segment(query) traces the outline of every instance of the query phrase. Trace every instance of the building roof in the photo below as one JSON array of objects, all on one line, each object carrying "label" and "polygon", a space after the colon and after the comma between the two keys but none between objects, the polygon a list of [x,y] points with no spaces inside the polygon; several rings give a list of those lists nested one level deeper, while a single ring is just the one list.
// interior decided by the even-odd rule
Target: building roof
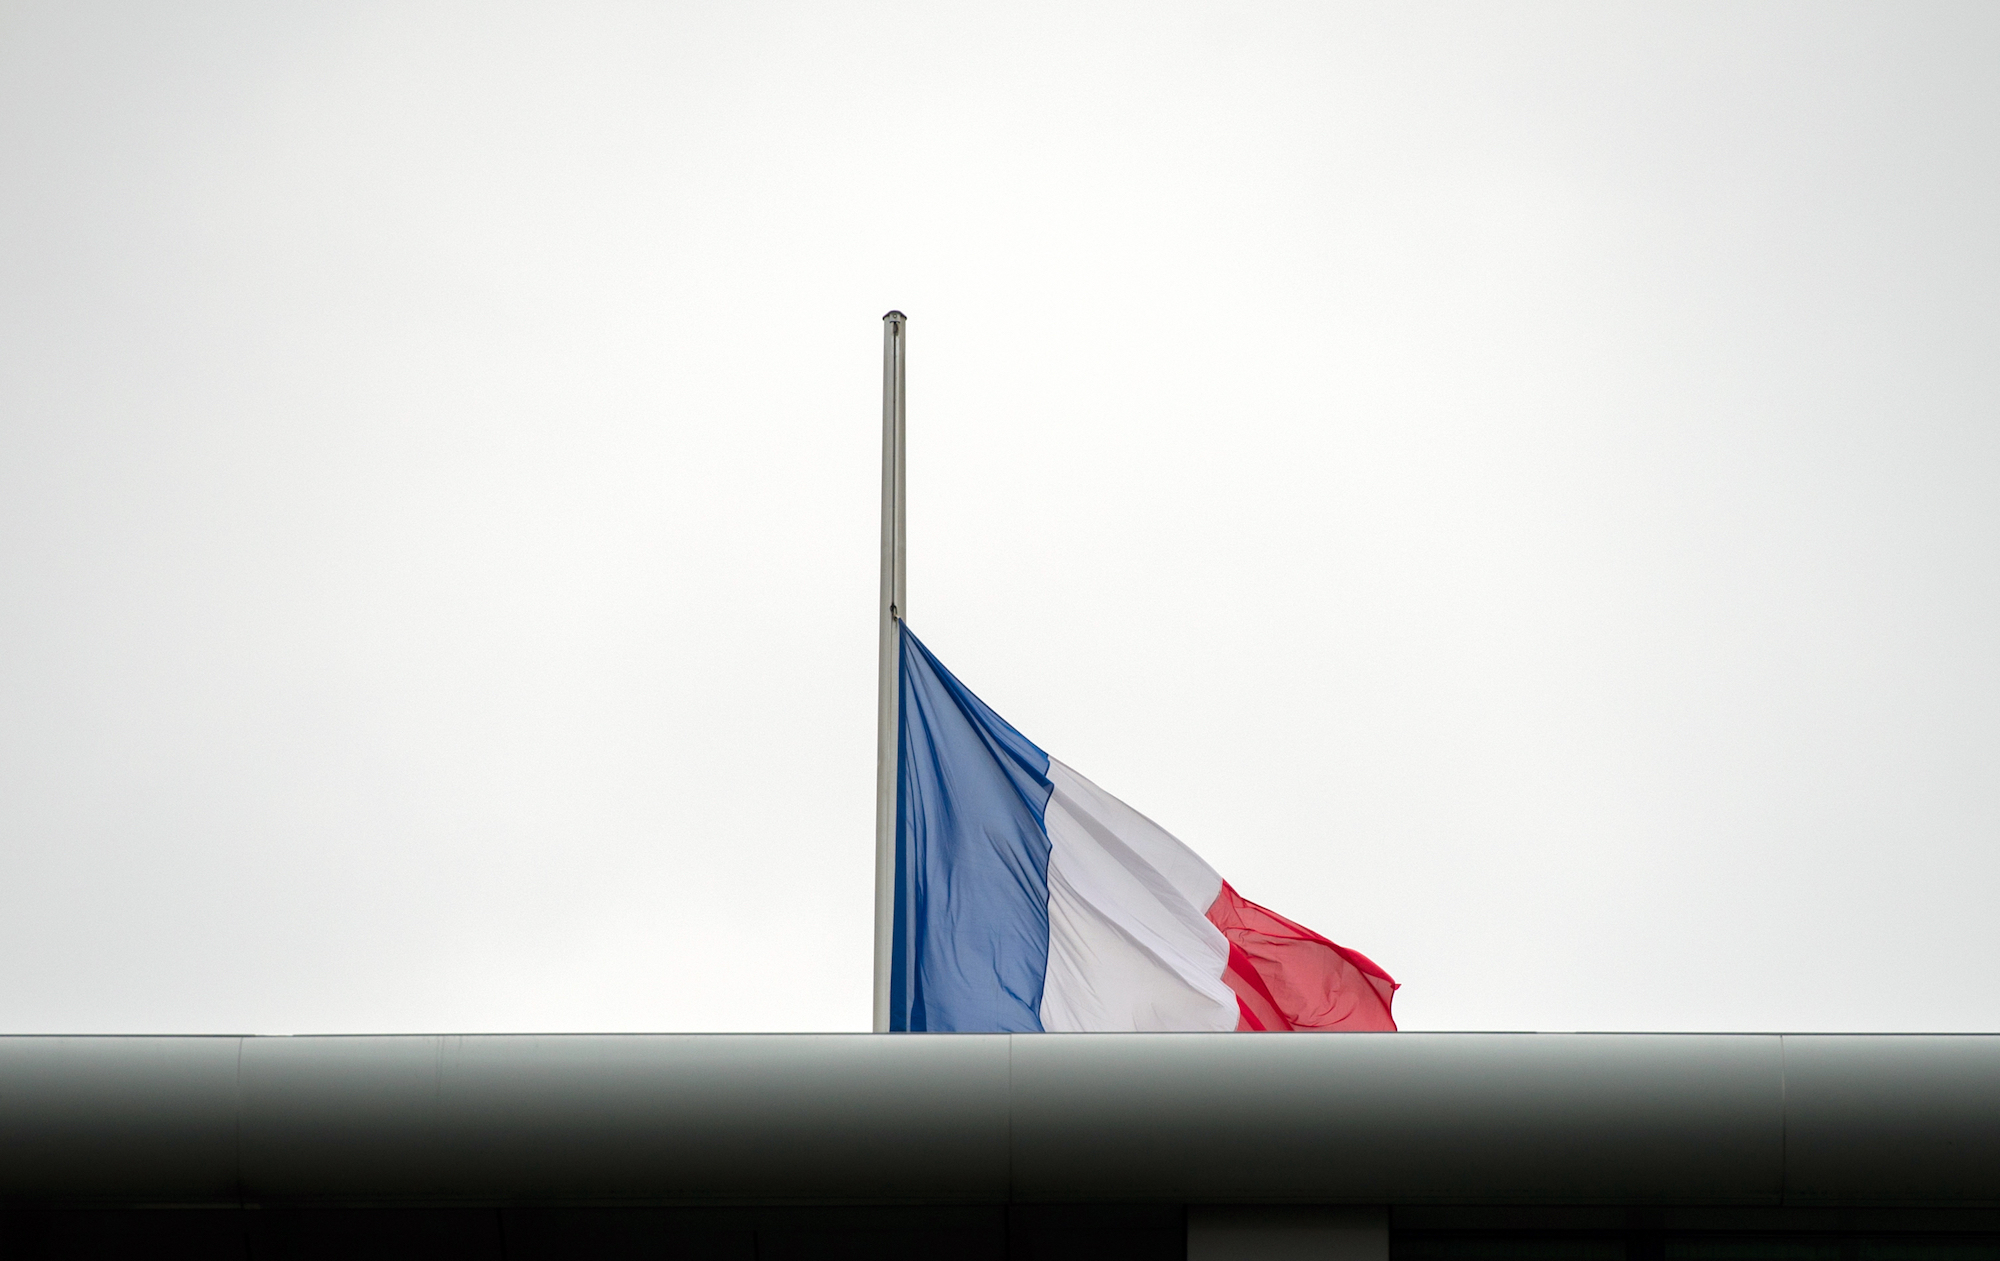
[{"label": "building roof", "polygon": [[776,1204],[1137,1202],[1383,1204],[2000,1205],[2000,1035],[1392,1034],[1388,1035],[514,1035],[327,1037],[0,1037],[0,1202],[11,1204]]}]

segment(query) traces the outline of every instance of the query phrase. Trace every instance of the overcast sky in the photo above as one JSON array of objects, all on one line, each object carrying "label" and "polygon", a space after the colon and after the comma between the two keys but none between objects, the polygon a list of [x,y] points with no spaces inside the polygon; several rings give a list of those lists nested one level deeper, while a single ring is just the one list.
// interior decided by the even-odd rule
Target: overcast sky
[{"label": "overcast sky", "polygon": [[2000,1029],[2000,6],[1973,4],[288,4],[64,3],[0,6],[0,1028],[6,1031],[859,1030],[869,1023],[880,321],[891,306],[910,313],[910,623],[950,667],[1033,740],[1177,833],[1246,894],[1385,964],[1405,1028],[1921,1030]]}]

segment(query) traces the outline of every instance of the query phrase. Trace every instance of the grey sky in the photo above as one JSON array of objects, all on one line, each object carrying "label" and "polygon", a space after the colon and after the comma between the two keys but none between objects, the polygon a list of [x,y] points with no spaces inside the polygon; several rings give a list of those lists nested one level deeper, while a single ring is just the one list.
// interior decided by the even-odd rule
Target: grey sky
[{"label": "grey sky", "polygon": [[868,980],[879,314],[899,306],[911,320],[911,625],[968,683],[1040,745],[1176,832],[1250,896],[1374,956],[1405,983],[1397,1011],[1410,1028],[1992,1029],[2000,1025],[2000,652],[2000,9],[1988,4],[1105,5],[4,5],[0,27],[0,1028],[8,1032],[865,1028]]}]

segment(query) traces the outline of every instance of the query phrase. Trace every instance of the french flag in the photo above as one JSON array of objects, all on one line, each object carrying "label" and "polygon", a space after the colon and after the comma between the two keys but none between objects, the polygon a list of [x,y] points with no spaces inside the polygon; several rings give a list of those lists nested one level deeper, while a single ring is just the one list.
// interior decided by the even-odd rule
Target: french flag
[{"label": "french flag", "polygon": [[1389,1031],[1395,980],[1370,960],[1240,896],[1200,857],[1156,824],[1044,752],[976,698],[898,621],[901,644],[896,870],[890,1028],[899,1031]]}]

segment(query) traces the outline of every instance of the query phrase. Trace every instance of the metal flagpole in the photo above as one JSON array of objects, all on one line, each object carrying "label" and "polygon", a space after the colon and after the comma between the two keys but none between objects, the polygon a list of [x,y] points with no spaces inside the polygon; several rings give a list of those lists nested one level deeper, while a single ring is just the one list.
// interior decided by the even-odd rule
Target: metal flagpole
[{"label": "metal flagpole", "polygon": [[878,679],[878,757],[876,799],[876,851],[873,1028],[876,1033],[889,1032],[891,976],[895,907],[897,772],[900,707],[900,621],[905,615],[905,488],[904,465],[906,315],[893,309],[884,318],[882,499]]}]

